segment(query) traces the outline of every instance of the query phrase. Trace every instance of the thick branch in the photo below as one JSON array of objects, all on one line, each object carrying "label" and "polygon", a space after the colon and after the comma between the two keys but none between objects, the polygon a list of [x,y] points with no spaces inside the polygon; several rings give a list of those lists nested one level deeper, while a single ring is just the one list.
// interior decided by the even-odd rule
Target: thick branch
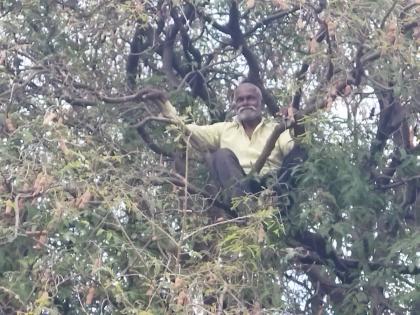
[{"label": "thick branch", "polygon": [[303,255],[298,255],[297,257],[301,263],[307,264],[326,265],[333,263],[334,267],[337,272],[337,276],[346,284],[349,280],[350,274],[357,270],[362,268],[364,264],[368,266],[370,270],[374,271],[382,269],[390,269],[400,274],[407,274],[416,275],[420,274],[420,267],[415,265],[411,266],[396,264],[386,264],[381,262],[371,261],[362,263],[359,260],[339,257],[334,250],[329,249],[327,245],[327,241],[319,234],[307,231],[300,231],[295,234],[294,239],[311,251]]},{"label": "thick branch", "polygon": [[140,56],[141,52],[152,45],[153,37],[153,30],[150,26],[146,27],[142,25],[143,26],[137,26],[135,33],[132,40],[130,44],[130,54],[128,55],[127,62],[126,70],[127,74],[127,81],[130,88],[134,89],[136,82],[136,78],[138,74],[139,70],[138,65],[139,67]]},{"label": "thick branch", "polygon": [[172,121],[166,118],[158,117],[147,117],[137,124],[132,126],[133,127],[137,128],[137,131],[144,141],[152,151],[160,155],[163,155],[168,157],[175,158],[175,153],[170,150],[166,150],[163,148],[157,145],[149,135],[146,130],[146,126],[149,122],[154,121],[159,121],[168,123],[172,122]]},{"label": "thick branch", "polygon": [[370,152],[370,156],[367,162],[366,166],[372,169],[377,165],[377,156],[382,153],[387,141],[391,135],[399,129],[404,119],[405,114],[400,102],[394,96],[393,90],[382,90],[376,89],[375,91],[380,107],[380,116],[376,136],[371,145]]},{"label": "thick branch", "polygon": [[180,83],[180,81],[173,71],[174,46],[177,33],[180,31],[178,25],[174,24],[167,33],[165,42],[163,44],[163,51],[162,55],[163,69],[172,87],[177,87]]},{"label": "thick branch", "polygon": [[273,14],[256,23],[253,27],[244,33],[244,37],[248,37],[255,33],[255,31],[264,26],[267,26],[273,22],[277,20],[279,20],[286,16],[299,10],[299,6],[294,6],[290,9],[285,11],[280,11]]},{"label": "thick branch", "polygon": [[319,265],[304,265],[303,268],[307,275],[313,282],[318,283],[323,294],[327,294],[331,299],[332,303],[335,305],[340,305],[345,297],[345,293],[343,289],[338,285],[330,277],[325,271],[324,273]]},{"label": "thick branch", "polygon": [[261,73],[261,70],[258,59],[248,46],[246,42],[245,38],[240,28],[240,15],[238,7],[236,2],[232,1],[229,14],[229,21],[227,25],[229,28],[229,33],[231,36],[231,43],[234,48],[237,49],[241,47],[241,51],[247,62],[249,69],[248,77],[248,81],[256,85],[260,88],[262,93],[263,99],[271,115],[275,115],[279,109],[276,101],[273,95],[267,90],[264,87],[260,73]]}]

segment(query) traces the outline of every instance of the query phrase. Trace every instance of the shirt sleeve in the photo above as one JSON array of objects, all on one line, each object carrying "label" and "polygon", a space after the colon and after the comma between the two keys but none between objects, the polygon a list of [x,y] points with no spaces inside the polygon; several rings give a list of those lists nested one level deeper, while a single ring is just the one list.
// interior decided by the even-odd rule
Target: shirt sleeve
[{"label": "shirt sleeve", "polygon": [[180,120],[180,119],[175,108],[171,103],[169,100],[166,100],[162,105],[161,109],[163,116],[175,120]]},{"label": "shirt sleeve", "polygon": [[292,150],[294,146],[294,142],[292,136],[291,138],[290,129],[287,129],[281,134],[278,140],[278,144],[281,150],[282,154],[283,158],[284,157]]},{"label": "shirt sleeve", "polygon": [[173,120],[184,132],[187,137],[190,133],[192,136],[188,141],[193,147],[199,151],[212,150],[219,148],[221,130],[223,126],[219,123],[214,124],[210,125],[201,126],[193,124],[185,124],[181,118],[179,117],[175,108],[170,101],[166,101],[166,102],[162,104],[161,109],[162,114],[166,117]]},{"label": "shirt sleeve", "polygon": [[217,123],[212,125],[207,125],[201,126],[193,124],[189,124],[186,126],[187,128],[200,144],[199,145],[204,147],[195,148],[201,151],[204,150],[215,150],[219,148],[220,144],[220,137],[222,130],[222,124]]}]

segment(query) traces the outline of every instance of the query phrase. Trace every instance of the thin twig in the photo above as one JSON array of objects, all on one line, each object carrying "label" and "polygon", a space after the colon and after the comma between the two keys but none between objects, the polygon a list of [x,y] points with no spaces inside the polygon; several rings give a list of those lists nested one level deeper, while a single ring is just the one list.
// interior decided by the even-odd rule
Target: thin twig
[{"label": "thin twig", "polygon": [[145,125],[152,121],[164,122],[167,123],[172,124],[176,124],[176,122],[175,120],[163,117],[155,116],[148,116],[141,121],[135,124],[131,125],[130,126],[130,127],[137,128],[144,128]]},{"label": "thin twig", "polygon": [[394,0],[394,1],[391,6],[386,13],[382,20],[380,24],[380,28],[383,29],[385,26],[386,21],[394,9],[396,5],[399,1],[400,0]]},{"label": "thin twig", "polygon": [[1,286],[0,287],[0,291],[2,291],[12,296],[13,296],[14,299],[20,303],[20,305],[24,306],[26,305],[21,299],[18,294],[11,290],[5,287]]},{"label": "thin twig", "polygon": [[198,233],[214,227],[217,226],[230,223],[236,222],[240,222],[244,219],[247,219],[255,216],[255,214],[251,215],[247,215],[240,217],[235,218],[214,223],[214,224],[207,225],[200,228],[186,235],[182,238],[182,241],[184,241]]}]

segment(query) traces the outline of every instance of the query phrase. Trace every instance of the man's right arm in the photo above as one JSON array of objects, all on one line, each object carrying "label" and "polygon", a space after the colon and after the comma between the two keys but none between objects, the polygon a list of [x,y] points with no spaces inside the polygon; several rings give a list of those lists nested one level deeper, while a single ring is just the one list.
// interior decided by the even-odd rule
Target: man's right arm
[{"label": "man's right arm", "polygon": [[139,93],[139,100],[146,102],[151,102],[157,105],[162,115],[167,118],[173,120],[177,124],[185,125],[180,117],[179,117],[175,108],[170,102],[166,92],[155,88],[143,88]]},{"label": "man's right arm", "polygon": [[154,103],[158,106],[160,111],[163,116],[173,121],[176,125],[180,127],[182,131],[187,137],[186,141],[190,143],[196,150],[201,151],[214,150],[218,148],[219,144],[220,127],[216,124],[212,125],[200,126],[193,124],[185,124],[183,120],[179,116],[175,108],[169,100],[167,95],[164,91],[153,88],[145,88],[140,95],[140,99],[146,102],[148,101]]}]

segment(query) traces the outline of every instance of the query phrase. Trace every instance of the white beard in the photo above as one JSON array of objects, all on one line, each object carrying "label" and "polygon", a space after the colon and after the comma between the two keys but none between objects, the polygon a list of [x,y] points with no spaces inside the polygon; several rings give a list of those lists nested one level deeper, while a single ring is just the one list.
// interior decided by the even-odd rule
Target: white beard
[{"label": "white beard", "polygon": [[251,107],[252,108],[244,108],[237,113],[237,119],[242,122],[252,121],[257,119],[261,117],[261,114],[255,109]]}]

